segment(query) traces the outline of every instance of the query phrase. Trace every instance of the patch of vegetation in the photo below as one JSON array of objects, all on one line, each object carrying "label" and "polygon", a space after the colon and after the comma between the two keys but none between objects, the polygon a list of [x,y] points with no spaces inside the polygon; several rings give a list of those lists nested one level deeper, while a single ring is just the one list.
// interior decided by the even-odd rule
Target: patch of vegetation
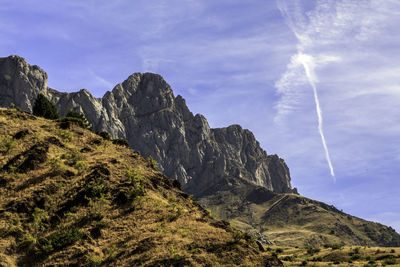
[{"label": "patch of vegetation", "polygon": [[33,223],[32,224],[35,231],[36,232],[40,231],[45,230],[48,226],[47,222],[49,218],[48,212],[45,210],[35,207],[32,215],[33,219]]},{"label": "patch of vegetation", "polygon": [[83,158],[81,154],[78,150],[74,149],[63,155],[62,154],[61,159],[66,159],[65,163],[68,165],[73,166],[78,162],[83,160]]},{"label": "patch of vegetation", "polygon": [[155,160],[150,156],[146,158],[148,165],[148,166],[154,169],[157,169],[158,168],[158,164],[156,160]]},{"label": "patch of vegetation", "polygon": [[57,109],[55,105],[48,100],[43,94],[38,94],[33,109],[33,113],[34,115],[54,120],[59,118],[59,114]]},{"label": "patch of vegetation", "polygon": [[64,140],[62,141],[71,142],[73,141],[73,133],[67,130],[60,129],[59,132],[59,136]]},{"label": "patch of vegetation", "polygon": [[113,138],[112,143],[120,146],[128,147],[129,149],[129,144],[127,140],[123,138],[116,138],[118,139],[114,139]]},{"label": "patch of vegetation", "polygon": [[66,115],[67,116],[58,120],[61,124],[60,123],[61,128],[68,129],[66,128],[70,128],[70,125],[73,124],[79,125],[81,127],[87,129],[92,130],[92,126],[87,119],[84,114],[78,111],[73,110],[69,110]]},{"label": "patch of vegetation", "polygon": [[134,169],[130,169],[126,171],[125,175],[128,181],[128,183],[126,187],[120,189],[118,193],[116,194],[115,201],[116,203],[121,205],[130,204],[137,198],[145,196],[145,190],[140,173],[136,170]]},{"label": "patch of vegetation", "polygon": [[33,236],[29,233],[24,233],[23,235],[17,238],[17,246],[19,251],[28,250],[32,249],[35,244],[36,246],[37,240],[37,238]]},{"label": "patch of vegetation", "polygon": [[76,162],[73,166],[74,168],[80,172],[84,171],[88,169],[89,169],[89,165],[86,161],[80,160]]},{"label": "patch of vegetation", "polygon": [[292,262],[293,261],[293,257],[291,256],[285,256],[280,259],[284,261],[288,261]]},{"label": "patch of vegetation", "polygon": [[391,258],[384,260],[383,264],[388,265],[393,265],[397,264],[397,260],[394,258]]},{"label": "patch of vegetation", "polygon": [[56,232],[46,237],[39,239],[37,243],[36,250],[35,254],[42,257],[47,256],[52,253],[59,250],[71,245],[80,240],[85,236],[82,231],[75,227],[66,227],[60,229]]},{"label": "patch of vegetation", "polygon": [[11,136],[5,135],[7,136],[3,136],[0,141],[0,150],[4,153],[8,153],[16,147],[16,143],[13,137]]},{"label": "patch of vegetation", "polygon": [[60,157],[55,157],[48,160],[49,167],[50,165],[52,169],[55,173],[56,172],[60,173],[65,171],[66,167],[62,161],[61,161]]},{"label": "patch of vegetation", "polygon": [[320,249],[318,248],[310,247],[306,247],[307,251],[307,254],[312,255],[316,254],[314,253],[319,253],[320,251]]},{"label": "patch of vegetation", "polygon": [[106,140],[110,141],[111,139],[111,135],[108,133],[103,131],[101,132],[97,132],[96,134],[103,138],[105,140]]},{"label": "patch of vegetation", "polygon": [[96,180],[92,180],[85,184],[85,185],[81,192],[83,195],[85,199],[102,200],[106,200],[109,196],[110,189],[106,184],[102,183],[104,182],[100,179]]}]

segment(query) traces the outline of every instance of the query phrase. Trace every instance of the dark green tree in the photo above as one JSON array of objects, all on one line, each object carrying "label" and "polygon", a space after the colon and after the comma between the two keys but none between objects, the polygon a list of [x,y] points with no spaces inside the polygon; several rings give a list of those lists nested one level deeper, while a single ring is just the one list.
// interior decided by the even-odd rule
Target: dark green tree
[{"label": "dark green tree", "polygon": [[59,118],[59,114],[57,109],[55,105],[48,100],[43,94],[39,94],[36,99],[33,109],[33,113],[34,115],[43,117],[49,119],[57,119]]},{"label": "dark green tree", "polygon": [[91,125],[87,119],[84,114],[78,111],[72,110],[68,110],[67,114],[65,119],[71,121],[75,121],[79,123],[82,127],[89,129],[91,129]]}]

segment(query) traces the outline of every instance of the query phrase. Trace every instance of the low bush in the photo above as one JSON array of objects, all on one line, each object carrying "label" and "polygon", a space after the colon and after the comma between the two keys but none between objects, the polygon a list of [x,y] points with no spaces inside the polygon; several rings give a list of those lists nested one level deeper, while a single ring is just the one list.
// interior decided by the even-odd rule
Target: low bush
[{"label": "low bush", "polygon": [[41,256],[43,257],[48,255],[54,252],[62,249],[73,244],[79,240],[83,238],[84,234],[76,227],[67,227],[61,229],[54,233],[44,238],[40,238],[37,243],[36,252],[37,256]]},{"label": "low bush", "polygon": [[74,149],[75,150],[72,150],[67,153],[62,155],[61,158],[61,159],[65,159],[67,161],[65,162],[67,165],[74,166],[78,162],[83,160],[83,158],[80,152],[79,151]]},{"label": "low bush", "polygon": [[120,146],[124,146],[129,148],[129,144],[127,140],[122,138],[117,138],[119,139],[114,139],[113,138],[112,143]]},{"label": "low bush", "polygon": [[71,142],[73,141],[73,133],[67,130],[64,130],[60,129],[59,134],[59,136],[64,140],[62,141]]},{"label": "low bush", "polygon": [[319,253],[320,251],[320,249],[318,248],[311,247],[307,247],[307,254],[312,255],[316,253]]},{"label": "low bush", "polygon": [[2,151],[3,152],[7,153],[14,149],[16,147],[16,143],[13,137],[9,136],[4,136],[0,142],[0,148]]},{"label": "low bush", "polygon": [[157,161],[155,160],[150,156],[146,158],[148,165],[148,166],[154,169],[157,169],[158,165]]},{"label": "low bush", "polygon": [[97,132],[96,134],[103,138],[105,140],[111,140],[111,135],[108,133],[103,131],[101,132]]},{"label": "low bush", "polygon": [[80,127],[92,130],[92,126],[88,121],[84,114],[78,111],[70,110],[69,110],[66,115],[66,117],[60,119],[57,121],[61,122],[60,126],[65,129],[70,127],[71,124],[75,124],[80,126]]},{"label": "low bush", "polygon": [[286,257],[282,257],[281,260],[285,261],[289,261],[292,262],[293,260],[294,259],[290,256],[284,256]]},{"label": "low bush", "polygon": [[78,161],[74,164],[73,168],[74,167],[77,170],[81,172],[87,170],[89,168],[89,164],[85,161],[82,160]]},{"label": "low bush", "polygon": [[385,265],[393,265],[397,264],[397,260],[394,258],[389,258],[391,259],[386,259],[384,262]]}]

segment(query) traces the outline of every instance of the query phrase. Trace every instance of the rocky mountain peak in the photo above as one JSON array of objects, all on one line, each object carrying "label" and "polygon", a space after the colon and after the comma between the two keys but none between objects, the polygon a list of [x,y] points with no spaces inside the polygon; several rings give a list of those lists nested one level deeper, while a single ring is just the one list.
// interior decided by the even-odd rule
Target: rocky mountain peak
[{"label": "rocky mountain peak", "polygon": [[278,193],[294,192],[291,187],[289,170],[283,160],[276,156],[270,156],[262,149],[252,133],[238,125],[234,125],[224,128],[211,128],[205,117],[199,114],[194,116],[187,106],[183,97],[179,95],[175,97],[169,84],[159,75],[151,73],[134,73],[121,83],[116,85],[112,91],[107,93],[101,98],[94,98],[88,90],[83,89],[75,93],[61,93],[47,87],[47,74],[38,67],[30,66],[23,58],[13,56],[0,59],[0,106],[9,106],[11,101],[24,110],[31,112],[34,101],[39,92],[43,93],[56,104],[62,116],[70,109],[78,110],[85,114],[95,131],[107,131],[114,137],[126,138],[132,147],[146,157],[151,155],[159,164],[159,168],[169,176],[180,181],[186,191],[199,197],[203,194],[219,190],[217,185],[229,180],[238,179],[252,183]]}]

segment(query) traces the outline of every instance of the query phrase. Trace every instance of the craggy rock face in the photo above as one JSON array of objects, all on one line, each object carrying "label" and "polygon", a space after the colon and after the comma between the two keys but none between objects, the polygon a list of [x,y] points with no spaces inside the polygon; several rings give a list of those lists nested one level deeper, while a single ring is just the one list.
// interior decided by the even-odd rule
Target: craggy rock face
[{"label": "craggy rock face", "polygon": [[5,107],[9,107],[11,103],[12,103],[24,110],[30,112],[32,112],[33,105],[37,95],[40,92],[46,91],[47,87],[47,74],[42,69],[37,66],[30,66],[23,58],[16,56],[10,56],[6,58],[0,58],[0,106]]},{"label": "craggy rock face", "polygon": [[159,168],[169,176],[180,181],[187,192],[200,198],[206,192],[219,190],[215,186],[225,180],[234,178],[248,181],[278,193],[296,192],[291,188],[289,171],[283,160],[276,155],[270,156],[262,149],[252,133],[248,130],[243,129],[238,125],[233,125],[226,128],[211,129],[205,117],[199,114],[194,116],[187,107],[184,99],[180,96],[175,97],[171,88],[160,75],[148,73],[136,73],[129,76],[127,80],[115,86],[111,92],[107,92],[101,99],[94,98],[87,90],[83,89],[75,93],[61,93],[47,87],[47,74],[37,66],[30,66],[23,58],[15,56],[0,59],[0,106],[7,107],[12,103],[24,110],[31,112],[36,97],[39,92],[47,96],[51,101],[57,105],[61,115],[65,115],[68,109],[78,110],[85,114],[95,131],[106,131],[114,137],[126,138],[132,147],[146,157],[150,156],[159,163]]}]

